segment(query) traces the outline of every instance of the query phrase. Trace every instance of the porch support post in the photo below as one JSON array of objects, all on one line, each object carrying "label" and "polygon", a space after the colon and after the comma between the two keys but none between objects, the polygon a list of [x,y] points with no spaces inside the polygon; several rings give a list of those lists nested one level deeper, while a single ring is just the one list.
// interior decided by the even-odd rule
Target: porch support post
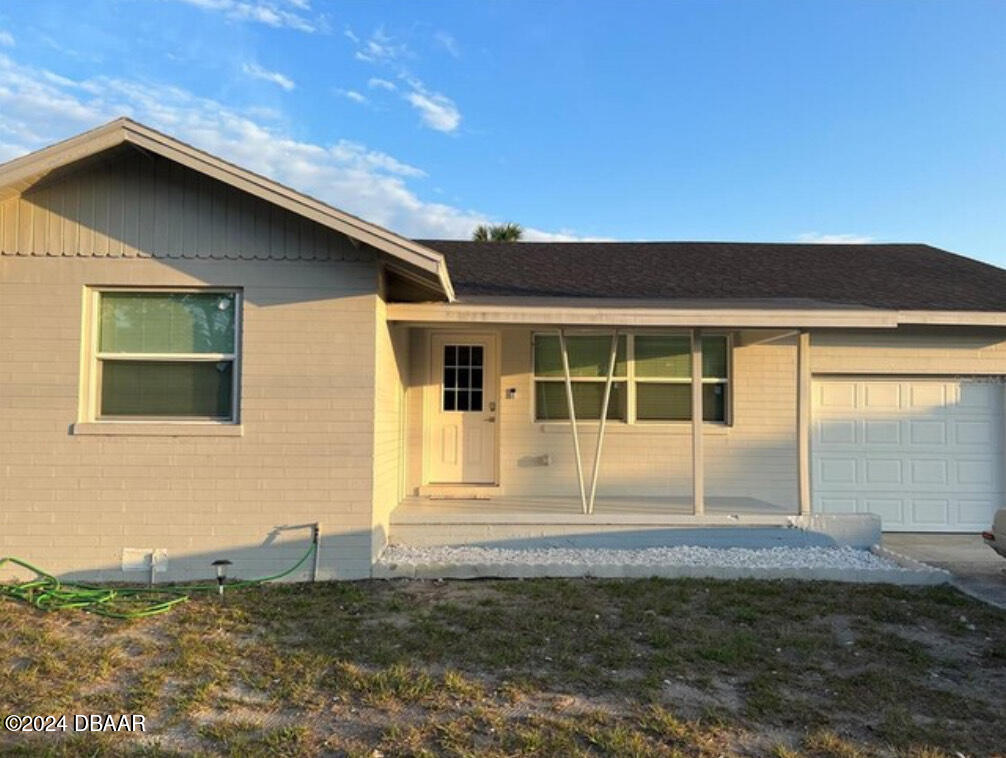
[{"label": "porch support post", "polygon": [[588,514],[588,506],[584,482],[582,461],[575,412],[571,378],[565,334],[564,330],[560,327],[559,332],[560,349],[563,368],[571,432],[572,434],[578,484],[583,514]]},{"label": "porch support post", "polygon": [[608,368],[599,424],[597,441],[593,465],[587,512],[593,513],[603,441],[604,437],[608,410],[615,366],[617,359],[617,352],[619,335],[617,329],[612,333]]},{"label": "porch support post", "polygon": [[806,515],[811,512],[810,491],[810,438],[811,402],[810,334],[807,329],[801,329],[797,336],[797,457],[799,514]]},{"label": "porch support post", "polygon": [[702,383],[703,373],[701,330],[693,328],[690,333],[691,343],[692,436],[693,492],[693,514],[697,516],[703,515],[705,511],[704,490],[703,431],[703,387]]}]

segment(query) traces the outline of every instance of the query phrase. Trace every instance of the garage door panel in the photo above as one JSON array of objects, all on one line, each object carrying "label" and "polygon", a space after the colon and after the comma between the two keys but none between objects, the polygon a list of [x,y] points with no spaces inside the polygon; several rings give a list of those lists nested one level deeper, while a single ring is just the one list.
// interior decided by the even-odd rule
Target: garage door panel
[{"label": "garage door panel", "polygon": [[940,526],[948,522],[950,518],[950,501],[945,499],[918,498],[911,501],[911,509],[912,521],[917,524],[932,527]]},{"label": "garage door panel", "polygon": [[900,525],[904,523],[905,504],[903,499],[899,498],[866,498],[860,501],[860,506],[857,512],[863,512],[874,513],[880,516],[884,525]]},{"label": "garage door panel", "polygon": [[835,381],[817,386],[817,405],[822,408],[829,409],[852,409],[857,407],[857,384],[851,381],[847,382]]},{"label": "garage door panel", "polygon": [[900,485],[904,483],[904,472],[903,461],[899,459],[891,459],[874,458],[865,460],[865,484],[874,485],[891,484]]},{"label": "garage door panel", "polygon": [[867,445],[881,445],[896,446],[901,444],[903,436],[901,430],[901,422],[897,420],[865,420],[863,424],[864,430],[863,438]]},{"label": "garage door panel", "polygon": [[822,421],[818,433],[821,442],[835,445],[856,443],[856,431],[857,425],[855,421],[837,419],[833,420]]},{"label": "garage door panel", "polygon": [[825,457],[818,462],[819,479],[823,486],[853,484],[857,484],[857,463],[854,458],[842,457]]},{"label": "garage door panel", "polygon": [[994,427],[992,422],[985,420],[977,420],[973,421],[958,421],[954,423],[954,440],[958,446],[972,446],[987,447],[994,444],[996,436]]},{"label": "garage door panel", "polygon": [[947,422],[943,420],[910,420],[909,425],[909,440],[912,445],[945,445],[947,441]]},{"label": "garage door panel", "polygon": [[986,528],[1003,498],[1003,386],[998,383],[941,379],[905,379],[815,380],[812,446],[812,489],[814,510],[825,512],[872,512],[881,516],[885,530],[974,531]]},{"label": "garage door panel", "polygon": [[962,526],[968,526],[980,530],[988,529],[989,524],[988,514],[995,511],[999,507],[998,503],[988,499],[965,499],[959,499],[956,505],[956,522]]},{"label": "garage door panel", "polygon": [[994,463],[991,459],[977,460],[956,459],[955,464],[956,472],[955,483],[962,485],[994,485]]},{"label": "garage door panel", "polygon": [[914,485],[948,485],[948,464],[946,460],[923,459],[911,459],[910,464],[910,483]]},{"label": "garage door panel", "polygon": [[910,402],[907,407],[913,411],[921,409],[942,413],[947,404],[947,387],[943,382],[914,382],[908,384]]},{"label": "garage door panel", "polygon": [[988,389],[997,385],[973,382],[958,385],[957,405],[962,408],[983,409],[990,412],[995,412],[1000,404],[996,402],[995,393],[990,393]]},{"label": "garage door panel", "polygon": [[867,382],[863,384],[862,395],[864,400],[863,407],[873,410],[886,410],[899,411],[902,406],[902,387],[897,382]]}]

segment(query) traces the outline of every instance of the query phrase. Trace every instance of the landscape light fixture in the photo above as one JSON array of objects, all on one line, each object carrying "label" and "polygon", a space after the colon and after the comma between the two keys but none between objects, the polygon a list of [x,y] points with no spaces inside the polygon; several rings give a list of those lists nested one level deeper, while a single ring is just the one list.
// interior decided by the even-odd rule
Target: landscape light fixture
[{"label": "landscape light fixture", "polygon": [[224,583],[226,579],[226,567],[233,564],[230,560],[224,559],[219,559],[212,562],[212,564],[216,569],[218,588],[218,594],[222,597],[224,593]]}]

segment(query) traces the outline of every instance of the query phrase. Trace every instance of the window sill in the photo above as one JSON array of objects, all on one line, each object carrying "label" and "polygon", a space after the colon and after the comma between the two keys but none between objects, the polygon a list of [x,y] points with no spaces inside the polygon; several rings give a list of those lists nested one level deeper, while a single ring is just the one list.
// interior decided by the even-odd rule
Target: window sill
[{"label": "window sill", "polygon": [[[670,435],[691,436],[692,428],[690,422],[665,423],[661,422],[644,422],[632,424],[621,422],[609,421],[605,427],[605,434]],[[562,433],[568,435],[570,431],[570,426],[568,422],[546,422],[536,421],[535,423],[543,433],[550,434]],[[705,422],[702,427],[703,435],[729,435],[731,427],[723,423]],[[577,421],[577,432],[595,433],[599,427],[598,421]]]},{"label": "window sill", "polygon": [[243,437],[243,426],[239,424],[210,422],[177,422],[173,423],[151,422],[83,422],[72,424],[71,431],[72,435],[131,436],[189,437]]}]

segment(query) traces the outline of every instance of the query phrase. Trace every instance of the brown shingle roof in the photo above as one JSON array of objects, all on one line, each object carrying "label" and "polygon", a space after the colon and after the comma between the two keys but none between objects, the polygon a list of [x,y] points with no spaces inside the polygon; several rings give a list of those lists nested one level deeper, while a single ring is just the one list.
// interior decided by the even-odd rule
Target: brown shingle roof
[{"label": "brown shingle roof", "polygon": [[923,244],[855,244],[851,245],[681,242],[533,242],[505,243],[431,240],[419,242],[444,254],[458,298],[469,296],[539,296],[640,299],[784,299],[801,298],[834,303],[907,310],[1006,311],[1006,270]]}]

